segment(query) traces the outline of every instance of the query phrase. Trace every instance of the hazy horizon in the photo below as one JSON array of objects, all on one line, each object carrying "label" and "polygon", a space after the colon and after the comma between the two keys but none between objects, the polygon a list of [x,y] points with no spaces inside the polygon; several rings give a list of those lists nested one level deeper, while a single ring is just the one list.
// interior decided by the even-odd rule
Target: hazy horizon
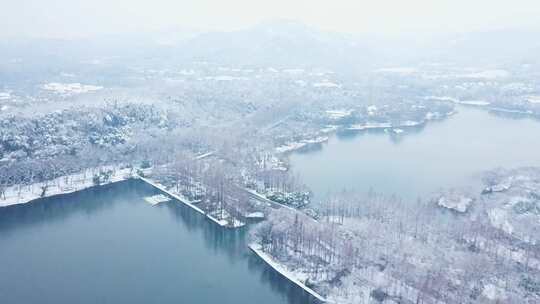
[{"label": "hazy horizon", "polygon": [[19,37],[42,38],[82,38],[112,34],[185,29],[205,31],[229,31],[247,28],[265,22],[284,19],[297,21],[324,30],[353,33],[400,34],[409,32],[438,33],[482,31],[507,29],[538,30],[540,26],[536,16],[540,15],[540,4],[534,0],[502,1],[479,0],[472,3],[464,0],[450,1],[428,1],[424,0],[398,1],[364,1],[342,0],[336,2],[312,1],[296,1],[292,2],[281,0],[267,2],[240,0],[229,1],[225,4],[219,1],[205,0],[192,3],[185,1],[159,0],[151,2],[119,0],[112,3],[104,0],[74,2],[66,0],[41,1],[31,0],[23,0],[18,2],[4,4],[2,10],[4,14],[0,20],[0,37],[9,38]]}]

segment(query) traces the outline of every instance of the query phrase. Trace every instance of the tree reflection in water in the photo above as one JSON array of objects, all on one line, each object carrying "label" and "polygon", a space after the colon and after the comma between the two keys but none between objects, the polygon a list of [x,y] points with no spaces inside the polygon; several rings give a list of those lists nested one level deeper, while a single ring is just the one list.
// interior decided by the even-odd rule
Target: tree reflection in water
[{"label": "tree reflection in water", "polygon": [[[156,189],[135,179],[115,184],[103,186],[74,193],[41,199],[31,203],[0,208],[0,242],[5,241],[9,242],[10,237],[16,237],[26,229],[37,228],[38,233],[42,227],[71,221],[78,216],[87,219],[100,216],[106,213],[120,213],[119,216],[145,216],[149,211],[142,201],[142,197],[148,196],[158,193]],[[231,280],[251,280],[258,277],[260,285],[268,288],[286,303],[316,303],[314,299],[301,289],[284,278],[261,260],[247,248],[247,238],[249,227],[238,229],[223,228],[186,206],[176,201],[171,201],[150,208],[158,208],[157,213],[168,214],[179,227],[178,231],[185,231],[196,239],[200,235],[206,249],[211,252],[211,256],[224,256],[229,264],[234,266],[235,274],[219,275]],[[249,292],[256,294],[259,290],[233,290],[234,297],[241,297],[245,294],[246,301],[250,303]],[[134,242],[128,243],[136,250],[138,242],[148,242],[143,236]],[[106,232],[114,228],[115,223],[102,229]],[[178,240],[187,241],[179,233]],[[115,234],[106,236],[114,241]],[[116,206],[120,206],[120,210],[110,210]],[[128,214],[130,209],[134,210],[135,214]],[[141,217],[141,225],[147,223]],[[96,232],[89,234],[95,237]],[[32,272],[32,268],[24,270]],[[18,297],[13,292],[11,296]],[[252,274],[247,277],[245,273]]]}]

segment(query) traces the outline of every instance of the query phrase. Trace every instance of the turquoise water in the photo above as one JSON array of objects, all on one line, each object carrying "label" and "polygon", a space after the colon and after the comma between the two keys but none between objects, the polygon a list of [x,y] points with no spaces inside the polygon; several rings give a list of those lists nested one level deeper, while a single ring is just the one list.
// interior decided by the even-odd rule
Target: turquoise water
[{"label": "turquoise water", "polygon": [[285,280],[252,254],[246,247],[246,229],[230,230],[223,229],[187,207],[175,202],[164,203],[153,207],[144,201],[143,197],[155,194],[155,189],[136,181],[128,182],[88,190],[73,194],[41,200],[30,204],[0,208],[0,303],[230,303],[256,303],[260,304],[289,303],[310,303],[311,299],[299,288]]},{"label": "turquoise water", "polygon": [[327,194],[345,189],[354,189],[361,192],[374,191],[390,195],[395,194],[407,200],[415,200],[419,197],[426,198],[442,187],[479,187],[480,172],[498,167],[540,166],[540,121],[527,118],[514,118],[495,115],[482,109],[459,107],[457,114],[445,120],[432,122],[421,128],[408,129],[403,136],[391,136],[381,131],[369,132],[350,132],[338,134],[321,147],[301,152],[296,152],[291,155],[292,168],[315,193],[315,200],[322,200]]}]

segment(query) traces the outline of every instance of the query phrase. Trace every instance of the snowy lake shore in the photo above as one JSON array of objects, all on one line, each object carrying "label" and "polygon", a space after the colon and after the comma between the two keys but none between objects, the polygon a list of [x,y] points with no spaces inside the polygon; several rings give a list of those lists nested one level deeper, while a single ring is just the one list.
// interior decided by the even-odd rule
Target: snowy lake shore
[{"label": "snowy lake shore", "polygon": [[[84,172],[60,177],[50,181],[36,183],[29,185],[17,185],[9,187],[5,190],[5,197],[0,197],[0,208],[15,205],[29,203],[42,198],[46,198],[58,195],[67,194],[91,188],[96,186],[92,178],[94,173],[100,171],[97,169],[92,170],[90,169]],[[111,175],[109,180],[100,185],[104,185],[124,181],[134,177],[131,168],[115,169],[112,167],[105,167],[100,170],[111,170]],[[42,195],[42,187],[47,186],[45,195]]]},{"label": "snowy lake shore", "polygon": [[229,215],[226,217],[232,220],[232,223],[225,219],[218,219],[210,214],[207,213],[181,194],[177,193],[167,190],[165,186],[157,182],[147,178],[138,176],[137,178],[142,181],[152,186],[180,202],[186,205],[194,210],[199,213],[205,215],[209,219],[215,223],[223,227],[232,228],[236,228],[241,227],[245,225],[245,223]]},{"label": "snowy lake shore", "polygon": [[[105,167],[100,170],[96,169],[92,170],[86,170],[86,172],[69,175],[57,178],[51,181],[36,183],[29,185],[17,185],[9,187],[5,191],[5,199],[0,196],[0,208],[14,205],[31,203],[42,198],[47,198],[59,195],[67,194],[103,185],[107,185],[132,179],[138,179],[152,186],[171,197],[188,206],[194,210],[204,215],[212,221],[223,227],[237,228],[246,225],[243,222],[226,214],[226,219],[218,219],[210,214],[206,213],[201,209],[193,204],[190,200],[179,194],[166,189],[166,187],[155,181],[140,176],[134,172],[133,168],[116,169],[113,167]],[[95,173],[104,170],[111,170],[110,178],[106,181],[98,185],[94,184],[93,177]],[[42,195],[42,187],[47,186],[45,195]]]},{"label": "snowy lake shore", "polygon": [[[88,170],[85,172],[61,177],[45,183],[35,183],[31,185],[19,186],[13,186],[6,189],[6,199],[0,199],[0,208],[14,205],[38,202],[40,198],[45,198],[72,193],[83,190],[124,181],[131,179],[137,179],[159,190],[164,195],[174,199],[187,206],[199,213],[204,215],[213,222],[224,228],[238,228],[247,224],[235,218],[228,216],[224,219],[219,219],[207,213],[183,195],[170,190],[158,182],[152,179],[138,175],[133,168],[128,168],[118,169],[114,167],[105,167],[100,169]],[[291,282],[304,290],[315,298],[322,302],[328,302],[328,300],[304,284],[298,274],[288,270],[285,266],[277,262],[269,255],[258,248],[256,244],[250,244],[249,248],[260,258],[267,264]],[[112,171],[109,179],[99,185],[95,184],[92,177],[97,172],[107,169]],[[259,194],[254,191],[246,189],[246,191],[262,200],[266,201],[292,211],[296,211],[294,208],[276,203]],[[152,206],[168,201],[164,199],[154,202],[150,202]],[[41,195],[42,188],[45,184],[48,186],[45,195]]]},{"label": "snowy lake shore", "polygon": [[260,258],[268,265],[288,280],[301,288],[314,297],[320,301],[324,303],[332,303],[318,293],[301,282],[300,276],[292,271],[289,270],[284,266],[277,262],[269,255],[260,249],[260,246],[257,244],[250,244],[248,247]]}]

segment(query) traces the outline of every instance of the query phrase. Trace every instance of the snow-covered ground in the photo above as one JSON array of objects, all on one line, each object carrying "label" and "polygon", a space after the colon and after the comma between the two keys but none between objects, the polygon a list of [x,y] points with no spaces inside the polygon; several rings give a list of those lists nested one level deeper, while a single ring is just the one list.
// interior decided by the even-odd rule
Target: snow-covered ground
[{"label": "snow-covered ground", "polygon": [[318,82],[313,84],[313,87],[320,88],[340,88],[341,86],[342,85],[332,82],[328,81],[324,81],[322,82]]},{"label": "snow-covered ground", "polygon": [[223,219],[219,219],[210,214],[207,213],[203,210],[195,205],[195,202],[191,201],[180,193],[174,192],[176,191],[169,190],[163,185],[158,182],[148,178],[143,177],[139,177],[139,179],[149,184],[172,197],[196,211],[204,215],[212,221],[219,225],[223,227],[228,227],[235,228],[244,226],[246,224],[241,221],[233,217],[224,211]]},{"label": "snow-covered ground", "polygon": [[281,153],[292,152],[292,151],[300,149],[309,145],[322,143],[328,141],[329,137],[325,136],[319,136],[319,137],[308,139],[303,140],[299,142],[295,142],[289,143],[275,148],[276,153]]},{"label": "snow-covered ground", "polygon": [[327,110],[326,113],[330,119],[340,119],[351,115],[352,111],[352,110],[341,109],[337,109],[335,110]]},{"label": "snow-covered ground", "polygon": [[215,153],[215,151],[211,151],[211,152],[204,153],[196,156],[195,159],[199,160],[211,156]]},{"label": "snow-covered ground", "polygon": [[157,194],[159,195],[149,196],[143,199],[151,205],[153,205],[153,206],[161,203],[170,201],[170,198],[162,194]]},{"label": "snow-covered ground", "polygon": [[42,89],[54,92],[63,95],[73,95],[91,92],[102,90],[103,86],[87,85],[79,83],[58,83],[52,82],[42,85]]},{"label": "snow-covered ground", "polygon": [[[0,207],[5,207],[18,204],[23,204],[28,203],[40,198],[46,197],[50,197],[55,195],[71,193],[89,188],[95,186],[93,179],[94,174],[100,171],[97,169],[90,169],[83,173],[65,176],[43,183],[36,183],[29,185],[25,185],[8,187],[5,191],[5,198],[0,195]],[[108,184],[126,180],[133,177],[131,168],[119,169],[114,169],[114,167],[102,167],[101,170],[111,170],[112,174],[109,180],[102,184]],[[42,189],[45,185],[47,188],[44,196],[41,197]]]},{"label": "snow-covered ground", "polygon": [[268,203],[269,206],[273,205],[281,208],[285,208],[295,212],[297,212],[297,210],[289,206],[288,206],[281,204],[280,204],[269,199],[265,196],[252,189],[244,188],[245,191],[254,196],[259,200],[264,202]]},{"label": "snow-covered ground", "polygon": [[335,132],[338,128],[338,126],[333,125],[329,125],[325,127],[320,130],[320,132],[325,134]]},{"label": "snow-covered ground", "polygon": [[540,104],[540,96],[528,96],[527,99],[528,102],[534,104]]},{"label": "snow-covered ground", "polygon": [[250,78],[244,77],[233,76],[227,75],[223,75],[219,76],[210,76],[205,78],[206,80],[223,81],[228,81],[243,80],[247,80]]},{"label": "snow-covered ground", "polygon": [[329,303],[326,298],[322,296],[315,291],[305,285],[302,281],[306,281],[307,276],[302,274],[302,273],[289,270],[287,267],[274,260],[270,255],[261,250],[260,246],[257,244],[250,244],[249,248],[271,267],[290,281],[303,289],[311,295],[321,301]]},{"label": "snow-covered ground", "polygon": [[506,108],[496,107],[491,107],[490,109],[491,111],[507,113],[520,114],[522,114],[529,115],[534,113],[530,110],[524,110],[526,111],[520,110],[510,109]]},{"label": "snow-covered ground", "polygon": [[[194,209],[198,212],[205,215],[210,219],[221,226],[234,228],[243,226],[245,223],[231,216],[225,211],[223,211],[223,219],[218,219],[211,215],[206,213],[192,202],[181,194],[170,191],[164,186],[147,178],[141,177],[135,174],[132,168],[116,169],[111,166],[109,167],[103,167],[99,169],[90,169],[83,173],[75,174],[62,177],[43,183],[37,183],[30,185],[14,186],[10,187],[5,190],[5,197],[0,195],[0,207],[5,207],[18,204],[23,204],[31,202],[37,199],[63,194],[71,193],[96,186],[93,180],[93,175],[100,171],[106,171],[110,170],[111,174],[110,179],[100,184],[102,185],[109,184],[126,180],[132,178],[137,178],[157,188],[163,192]],[[166,201],[167,197],[163,195],[147,197],[144,199],[149,203],[153,205]],[[47,188],[44,196],[41,195],[42,189],[46,184]]]},{"label": "snow-covered ground", "polygon": [[289,152],[300,149],[306,146],[306,143],[298,142],[292,142],[294,143],[289,143],[275,148],[275,151],[278,153],[284,153]]},{"label": "snow-covered ground", "polygon": [[7,100],[11,98],[11,94],[8,92],[0,92],[0,100]]},{"label": "snow-covered ground", "polygon": [[[447,190],[430,204],[420,205],[418,213],[406,214],[407,207],[396,201],[375,195],[354,212],[360,198],[349,194],[337,198],[327,210],[322,210],[321,214],[335,214],[323,216],[319,222],[310,222],[291,216],[286,212],[271,213],[266,216],[270,224],[261,223],[254,236],[254,242],[264,245],[264,253],[269,256],[272,267],[279,267],[286,275],[306,284],[327,299],[339,303],[414,303],[421,300],[427,303],[465,303],[473,294],[475,303],[526,303],[522,300],[530,297],[531,302],[538,303],[540,263],[538,247],[538,229],[540,221],[540,168],[523,168],[512,170],[497,170],[482,177],[486,187]],[[435,289],[425,289],[422,280],[416,280],[424,273],[429,273],[433,267],[444,268],[434,282],[442,282]],[[326,262],[322,270],[313,264],[315,254],[322,259],[334,254],[340,257]],[[273,240],[284,235],[290,236],[289,243],[274,245]],[[433,206],[438,206],[456,211],[455,215],[449,214]],[[304,243],[296,241],[303,230],[310,232],[302,234]],[[506,267],[503,273],[499,272],[500,267]],[[422,220],[414,216],[426,216]]]},{"label": "snow-covered ground", "polygon": [[378,69],[374,72],[383,73],[392,73],[404,75],[410,75],[415,73],[419,71],[416,68],[412,67],[390,67],[388,68],[384,68]]},{"label": "snow-covered ground", "polygon": [[[448,190],[437,198],[437,205],[447,208],[463,213],[471,210],[470,217],[485,217],[493,228],[500,230],[508,236],[524,242],[534,242],[536,226],[540,223],[540,168],[524,168],[514,169],[498,169],[486,173],[486,180],[490,181],[483,189],[472,195],[470,191],[456,190]],[[475,208],[469,208],[475,203]]]},{"label": "snow-covered ground", "polygon": [[296,75],[302,74],[306,71],[303,69],[283,69],[282,72],[287,74]]},{"label": "snow-covered ground", "polygon": [[463,100],[456,103],[464,105],[482,106],[487,106],[491,104],[491,103],[486,101],[480,100]]},{"label": "snow-covered ground", "polygon": [[437,205],[441,207],[449,209],[462,213],[466,212],[471,205],[474,201],[474,199],[464,194],[457,192],[449,192],[440,196],[437,201]]},{"label": "snow-covered ground", "polygon": [[428,96],[424,99],[429,99],[445,101],[449,101],[454,103],[463,105],[480,106],[487,106],[491,104],[492,103],[482,100],[461,100],[453,97],[447,96]]},{"label": "snow-covered ground", "polygon": [[514,229],[508,220],[508,214],[506,210],[499,208],[494,208],[488,211],[488,213],[489,219],[492,225],[497,228],[502,230],[507,233],[511,235]]},{"label": "snow-covered ground", "polygon": [[490,79],[505,78],[509,76],[510,76],[510,72],[507,71],[502,69],[494,69],[492,70],[487,70],[476,72],[465,74],[458,75],[458,77],[469,78],[479,78]]},{"label": "snow-covered ground", "polygon": [[375,115],[378,109],[377,106],[373,105],[370,105],[366,107],[366,109],[368,113],[368,115],[373,116]]},{"label": "snow-covered ground", "polygon": [[246,218],[257,219],[261,219],[265,218],[265,216],[263,212],[251,212],[246,215]]},{"label": "snow-covered ground", "polygon": [[502,301],[506,300],[507,296],[506,297],[506,292],[501,288],[492,284],[486,284],[481,294],[490,300],[495,301]]},{"label": "snow-covered ground", "polygon": [[356,124],[352,125],[347,129],[352,130],[359,130],[357,131],[372,129],[379,129],[390,128],[392,127],[391,123],[387,122],[378,123],[374,122],[367,122],[369,123],[360,124]]}]

